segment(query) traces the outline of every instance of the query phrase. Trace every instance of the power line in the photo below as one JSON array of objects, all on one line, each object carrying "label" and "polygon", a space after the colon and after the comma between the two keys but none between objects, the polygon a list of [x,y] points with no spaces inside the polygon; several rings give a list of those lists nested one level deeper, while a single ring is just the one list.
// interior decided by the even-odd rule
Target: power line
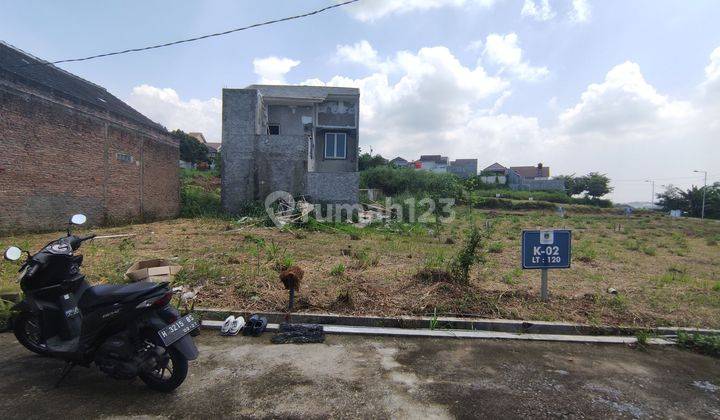
[{"label": "power line", "polygon": [[216,37],[259,27],[292,20],[303,18],[322,13],[326,11],[360,1],[361,0],[349,0],[344,2],[332,5],[326,7],[302,14],[267,21],[225,31],[161,44],[100,54],[79,58],[66,59],[49,62],[42,62],[25,64],[19,67],[31,65],[42,65],[55,64],[84,61],[111,56],[124,54],[155,49]]}]

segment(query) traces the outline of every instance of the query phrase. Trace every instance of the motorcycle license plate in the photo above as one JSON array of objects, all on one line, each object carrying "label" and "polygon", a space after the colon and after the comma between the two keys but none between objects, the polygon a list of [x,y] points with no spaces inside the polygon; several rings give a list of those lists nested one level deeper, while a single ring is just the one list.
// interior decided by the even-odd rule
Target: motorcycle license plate
[{"label": "motorcycle license plate", "polygon": [[199,322],[190,314],[189,314],[180,318],[175,322],[159,331],[158,333],[165,346],[168,346],[181,339],[195,329],[199,327]]}]

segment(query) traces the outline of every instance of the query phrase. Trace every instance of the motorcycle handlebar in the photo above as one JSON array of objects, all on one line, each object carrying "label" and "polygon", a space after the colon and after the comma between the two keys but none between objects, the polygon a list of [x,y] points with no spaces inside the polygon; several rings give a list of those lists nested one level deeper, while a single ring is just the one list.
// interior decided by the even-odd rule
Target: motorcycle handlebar
[{"label": "motorcycle handlebar", "polygon": [[39,264],[33,264],[35,265],[31,265],[26,273],[26,276],[29,277],[33,277],[36,273],[38,270],[40,266]]},{"label": "motorcycle handlebar", "polygon": [[95,233],[90,235],[82,237],[77,237],[73,236],[70,240],[70,244],[73,250],[75,250],[79,248],[82,243],[83,242],[94,238],[96,237]]}]

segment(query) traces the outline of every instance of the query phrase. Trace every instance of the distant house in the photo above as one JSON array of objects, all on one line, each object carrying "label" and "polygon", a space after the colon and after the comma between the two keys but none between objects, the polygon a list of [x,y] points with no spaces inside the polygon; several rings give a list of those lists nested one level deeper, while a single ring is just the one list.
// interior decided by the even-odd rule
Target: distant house
[{"label": "distant house", "polygon": [[393,159],[389,161],[389,163],[397,167],[401,167],[401,168],[405,167],[409,167],[413,166],[411,162],[408,161],[401,157],[397,157]]},{"label": "distant house", "polygon": [[208,142],[204,136],[202,132],[191,132],[187,134],[194,138],[207,147],[208,151],[207,156],[210,161],[213,162],[217,156],[218,152],[220,151],[221,143],[217,142]]},{"label": "distant house", "polygon": [[480,181],[486,184],[505,185],[507,182],[507,175],[508,169],[499,163],[496,162],[491,165],[483,169],[480,174]]},{"label": "distant house", "polygon": [[199,132],[191,132],[187,134],[194,138],[203,144],[207,144],[207,142],[203,134]]},{"label": "distant house", "polygon": [[458,159],[454,161],[451,161],[449,166],[448,171],[462,178],[466,178],[473,177],[477,175],[477,171],[478,165],[477,159]]},{"label": "distant house", "polygon": [[507,173],[509,187],[516,190],[550,190],[565,191],[565,185],[563,179],[554,179],[550,178],[550,168],[540,163],[536,166],[526,166],[510,167]]},{"label": "distant house", "polygon": [[207,142],[206,145],[208,149],[208,156],[210,160],[214,162],[217,156],[217,155],[220,151],[222,144],[223,143],[215,142]]},{"label": "distant house", "polygon": [[509,169],[515,172],[524,179],[548,179],[550,176],[550,168],[545,165],[544,167],[542,163],[538,163],[537,166],[520,166],[510,167]]},{"label": "distant house", "polygon": [[550,168],[540,163],[536,166],[516,166],[507,168],[496,162],[481,171],[481,181],[488,184],[503,184],[515,190],[556,190],[560,191],[564,190],[564,184],[563,180],[550,178]]},{"label": "distant house", "polygon": [[449,161],[448,157],[446,157],[439,155],[421,155],[419,160],[416,163],[416,168],[433,172],[443,173],[448,172]]},{"label": "distant house", "polygon": [[496,162],[491,165],[487,167],[482,170],[482,173],[488,175],[494,174],[495,175],[506,175],[507,171],[507,168],[500,164]]}]

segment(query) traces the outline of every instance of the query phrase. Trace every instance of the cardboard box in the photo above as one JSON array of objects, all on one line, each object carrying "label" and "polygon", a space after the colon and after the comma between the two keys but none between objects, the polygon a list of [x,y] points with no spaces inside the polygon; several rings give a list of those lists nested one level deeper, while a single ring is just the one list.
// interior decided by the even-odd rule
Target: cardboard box
[{"label": "cardboard box", "polygon": [[173,265],[170,261],[163,259],[154,259],[152,260],[146,260],[137,262],[130,266],[126,272],[125,277],[132,282],[142,281],[163,282],[171,282],[176,274],[183,268],[178,265]]}]

